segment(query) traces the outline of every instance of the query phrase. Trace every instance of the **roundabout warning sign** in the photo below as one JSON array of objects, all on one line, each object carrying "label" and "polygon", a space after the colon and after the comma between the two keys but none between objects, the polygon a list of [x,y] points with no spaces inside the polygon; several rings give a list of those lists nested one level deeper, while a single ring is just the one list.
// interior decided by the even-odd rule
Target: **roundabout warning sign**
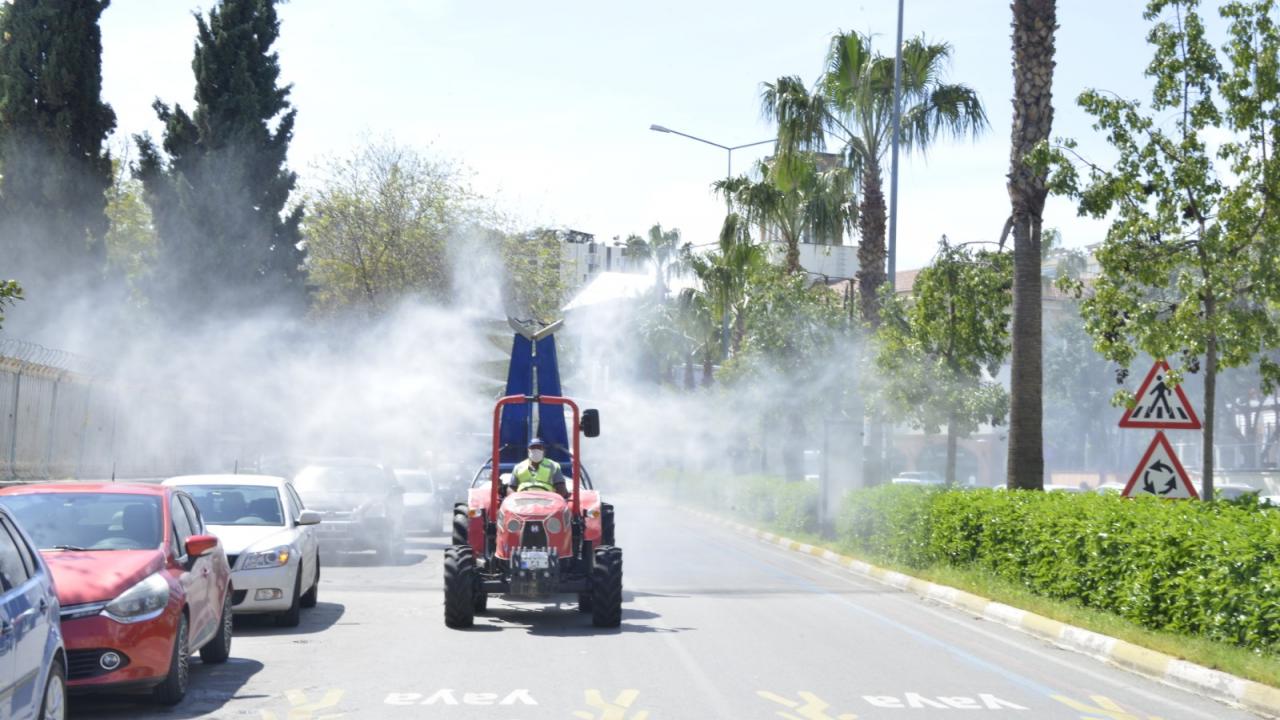
[{"label": "roundabout warning sign", "polygon": [[1134,497],[1146,495],[1172,499],[1198,499],[1199,497],[1186,472],[1163,432],[1157,432],[1150,446],[1135,470],[1122,493],[1126,497]]}]

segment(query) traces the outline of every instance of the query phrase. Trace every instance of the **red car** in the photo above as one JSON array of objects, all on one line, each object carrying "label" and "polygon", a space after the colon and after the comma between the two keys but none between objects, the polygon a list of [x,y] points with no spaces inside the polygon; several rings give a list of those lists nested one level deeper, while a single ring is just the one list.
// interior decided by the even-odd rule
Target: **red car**
[{"label": "red car", "polygon": [[71,691],[151,691],[156,702],[172,705],[182,700],[188,688],[190,651],[199,649],[203,662],[220,663],[228,659],[232,636],[232,590],[229,564],[217,538],[207,533],[194,501],[178,488],[135,484],[42,484],[0,489],[0,500],[29,532],[53,575],[61,608],[61,624],[68,656],[68,682]]}]

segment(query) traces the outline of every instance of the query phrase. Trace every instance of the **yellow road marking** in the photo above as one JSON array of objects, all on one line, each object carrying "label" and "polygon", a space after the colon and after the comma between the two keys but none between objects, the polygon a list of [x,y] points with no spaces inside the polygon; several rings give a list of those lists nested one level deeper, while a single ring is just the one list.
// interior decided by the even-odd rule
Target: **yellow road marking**
[{"label": "yellow road marking", "polygon": [[757,696],[783,706],[796,712],[777,711],[779,716],[788,720],[856,720],[857,716],[851,713],[847,713],[833,716],[827,713],[831,705],[823,701],[814,694],[809,692],[798,692],[800,701],[791,700],[768,691],[758,691]]},{"label": "yellow road marking", "polygon": [[[335,707],[341,700],[344,694],[344,690],[336,689],[326,690],[320,698],[313,702],[309,700],[305,692],[300,689],[291,689],[286,691],[285,697],[291,707],[286,716],[287,720],[334,720],[343,717],[343,713],[330,713],[315,715],[317,711]],[[280,720],[274,712],[264,710],[260,712],[262,720]]]},{"label": "yellow road marking", "polygon": [[1084,703],[1078,702],[1062,695],[1054,695],[1053,699],[1075,710],[1085,714],[1081,715],[1081,720],[1162,720],[1158,717],[1153,715],[1143,715],[1125,710],[1114,701],[1104,696],[1094,695],[1090,697],[1093,706]]},{"label": "yellow road marking", "polygon": [[650,717],[648,711],[636,711],[629,715],[627,713],[639,695],[639,691],[634,689],[627,689],[620,692],[612,702],[607,702],[599,690],[592,689],[585,692],[586,703],[589,708],[600,711],[598,714],[592,711],[574,711],[574,717],[584,720],[646,720]]}]

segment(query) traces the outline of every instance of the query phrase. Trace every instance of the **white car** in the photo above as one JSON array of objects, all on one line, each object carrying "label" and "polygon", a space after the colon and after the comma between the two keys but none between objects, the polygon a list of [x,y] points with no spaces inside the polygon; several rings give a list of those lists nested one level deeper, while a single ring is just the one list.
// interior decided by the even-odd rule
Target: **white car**
[{"label": "white car", "polygon": [[891,484],[898,485],[940,486],[945,484],[945,479],[935,472],[929,471],[908,471],[899,473],[890,480]]},{"label": "white car", "polygon": [[169,478],[163,484],[182,487],[195,501],[208,529],[220,539],[232,568],[233,612],[237,614],[274,614],[279,627],[296,627],[300,621],[302,608],[314,607],[317,602],[320,577],[319,543],[314,529],[321,519],[317,512],[305,508],[299,495],[286,479],[272,475],[194,475]]}]

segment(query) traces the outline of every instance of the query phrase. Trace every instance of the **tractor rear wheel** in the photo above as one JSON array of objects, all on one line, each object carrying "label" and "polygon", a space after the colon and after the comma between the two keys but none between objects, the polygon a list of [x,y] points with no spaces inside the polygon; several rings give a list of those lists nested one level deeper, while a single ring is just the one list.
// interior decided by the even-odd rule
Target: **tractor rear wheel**
[{"label": "tractor rear wheel", "polygon": [[603,546],[615,546],[615,515],[614,506],[606,503],[602,503],[601,508],[601,518],[602,534],[600,544]]},{"label": "tractor rear wheel", "polygon": [[458,546],[469,545],[469,521],[467,504],[459,503],[454,506],[452,521],[452,544]]},{"label": "tractor rear wheel", "polygon": [[445,601],[444,605],[445,625],[451,628],[467,628],[474,625],[476,580],[474,558],[471,547],[455,545],[445,549],[444,556],[444,585]]},{"label": "tractor rear wheel", "polygon": [[620,626],[622,609],[622,549],[614,547],[604,546],[595,550],[594,566],[592,570],[591,606],[592,621],[594,626],[611,628]]}]

